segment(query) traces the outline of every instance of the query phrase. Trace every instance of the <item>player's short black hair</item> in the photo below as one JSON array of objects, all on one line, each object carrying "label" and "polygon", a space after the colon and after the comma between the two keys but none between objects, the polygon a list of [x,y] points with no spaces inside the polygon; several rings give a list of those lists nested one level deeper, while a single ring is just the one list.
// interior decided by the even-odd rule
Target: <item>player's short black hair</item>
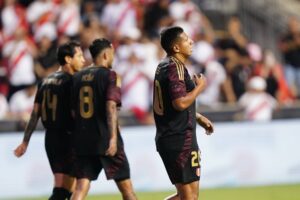
[{"label": "player's short black hair", "polygon": [[100,39],[95,39],[89,47],[89,50],[94,61],[96,58],[104,49],[108,48],[112,48],[112,43],[108,40],[104,38],[98,38]]},{"label": "player's short black hair", "polygon": [[68,56],[73,57],[76,52],[75,49],[76,47],[80,47],[80,44],[78,42],[74,41],[70,41],[70,42],[63,44],[62,45],[58,47],[57,54],[57,59],[60,65],[65,65],[66,63],[65,57]]},{"label": "player's short black hair", "polygon": [[184,32],[184,31],[181,27],[175,26],[176,27],[171,27],[164,29],[161,33],[161,44],[162,48],[166,51],[167,54],[172,53],[172,48],[174,43],[178,38],[180,34]]}]

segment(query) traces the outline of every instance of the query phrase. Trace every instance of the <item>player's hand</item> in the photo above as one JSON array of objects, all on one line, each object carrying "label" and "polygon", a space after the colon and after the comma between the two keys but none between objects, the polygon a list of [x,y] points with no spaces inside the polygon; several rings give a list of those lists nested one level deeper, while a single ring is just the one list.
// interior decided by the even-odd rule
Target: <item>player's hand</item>
[{"label": "player's hand", "polygon": [[114,156],[116,154],[117,150],[117,143],[116,139],[111,139],[109,145],[109,147],[106,151],[105,155],[110,156]]},{"label": "player's hand", "polygon": [[196,87],[200,87],[200,89],[201,87],[200,92],[204,90],[206,86],[206,79],[204,75],[203,74],[199,74],[199,75],[194,74],[193,78],[194,84],[195,82]]},{"label": "player's hand", "polygon": [[207,136],[208,135],[211,135],[213,133],[214,129],[213,123],[208,119],[202,115],[198,114],[200,115],[197,115],[196,119],[198,124],[203,127],[206,131]]},{"label": "player's hand", "polygon": [[14,151],[14,155],[17,157],[21,157],[24,153],[25,155],[25,153],[27,149],[28,143],[24,142],[22,142]]}]

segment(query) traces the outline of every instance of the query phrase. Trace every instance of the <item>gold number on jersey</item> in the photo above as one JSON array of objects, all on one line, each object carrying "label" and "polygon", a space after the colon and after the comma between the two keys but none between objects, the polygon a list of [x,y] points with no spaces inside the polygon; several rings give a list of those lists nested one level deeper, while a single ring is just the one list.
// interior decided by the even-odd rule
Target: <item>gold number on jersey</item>
[{"label": "gold number on jersey", "polygon": [[197,167],[201,164],[199,164],[200,160],[200,152],[198,151],[192,151],[191,154],[192,158],[191,159],[191,163],[192,167]]},{"label": "gold number on jersey", "polygon": [[154,93],[154,100],[153,105],[154,103],[154,112],[158,115],[163,115],[164,113],[164,107],[163,103],[162,92],[160,84],[158,80],[155,80]]},{"label": "gold number on jersey", "polygon": [[42,111],[42,118],[45,122],[47,119],[47,115],[46,110],[51,110],[52,112],[51,111],[52,118],[51,116],[52,121],[55,121],[56,119],[57,100],[57,95],[51,93],[49,89],[43,91]]},{"label": "gold number on jersey", "polygon": [[93,95],[93,91],[91,87],[89,86],[84,86],[80,89],[79,94],[80,92],[80,114],[82,118],[88,118],[92,117],[92,116],[94,112]]}]

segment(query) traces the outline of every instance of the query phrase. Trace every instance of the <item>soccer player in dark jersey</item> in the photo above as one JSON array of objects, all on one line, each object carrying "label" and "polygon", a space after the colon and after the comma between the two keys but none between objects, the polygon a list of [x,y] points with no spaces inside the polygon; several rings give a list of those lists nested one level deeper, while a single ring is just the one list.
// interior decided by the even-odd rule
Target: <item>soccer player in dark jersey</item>
[{"label": "soccer player in dark jersey", "polygon": [[53,200],[61,200],[70,199],[71,193],[75,186],[75,178],[70,176],[72,160],[70,136],[72,123],[71,108],[70,104],[72,80],[73,74],[81,69],[85,62],[81,48],[77,42],[70,42],[59,47],[57,53],[58,60],[61,66],[59,70],[53,73],[43,80],[39,85],[35,100],[34,107],[29,121],[25,130],[23,141],[15,150],[14,152],[17,157],[21,157],[26,151],[32,134],[36,127],[38,121],[40,117],[43,125],[46,131],[45,138],[45,146],[51,169],[54,175],[54,182],[55,180],[52,196],[48,199]]},{"label": "soccer player in dark jersey", "polygon": [[114,49],[110,41],[103,38],[94,40],[89,49],[93,59],[94,65],[86,68],[74,76],[73,91],[73,95],[76,125],[74,137],[74,144],[76,156],[74,171],[74,175],[77,180],[76,188],[72,198],[74,200],[80,200],[85,198],[88,192],[90,186],[90,182],[97,179],[100,172],[104,169],[107,179],[113,179],[116,183],[121,193],[124,200],[135,200],[136,198],[130,178],[130,173],[129,164],[125,153],[122,139],[118,127],[117,112],[117,108],[121,105],[120,80],[119,76],[112,69],[111,71],[114,55]]},{"label": "soccer player in dark jersey", "polygon": [[199,184],[200,176],[200,151],[198,147],[196,136],[196,122],[206,129],[207,134],[213,133],[213,124],[204,116],[196,112],[195,107],[195,99],[205,87],[206,82],[203,75],[194,75],[193,80],[189,75],[184,63],[192,53],[193,42],[184,31],[181,27],[171,27],[164,30],[161,34],[161,45],[168,55],[164,60],[160,62],[156,70],[154,81],[153,108],[156,126],[156,147],[162,159],[170,179],[177,189],[177,193],[167,198],[168,199],[194,200],[198,199]]}]

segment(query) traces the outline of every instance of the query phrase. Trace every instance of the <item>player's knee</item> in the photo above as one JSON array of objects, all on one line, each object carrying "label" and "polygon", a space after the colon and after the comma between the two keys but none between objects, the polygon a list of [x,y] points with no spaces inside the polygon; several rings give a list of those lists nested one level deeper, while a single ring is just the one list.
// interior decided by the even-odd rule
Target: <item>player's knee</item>
[{"label": "player's knee", "polygon": [[133,191],[133,187],[132,186],[131,181],[130,179],[126,179],[124,180],[115,180],[117,185],[119,189],[123,194],[124,191],[124,193],[126,192]]},{"label": "player's knee", "polygon": [[78,181],[76,185],[76,191],[88,191],[90,188],[90,183],[79,181]]},{"label": "player's knee", "polygon": [[64,178],[63,187],[68,190],[70,191],[74,191],[76,184],[76,178],[68,176],[65,176]]},{"label": "player's knee", "polygon": [[192,192],[193,198],[194,200],[198,200],[199,195],[199,191],[197,190],[193,190]]},{"label": "player's knee", "polygon": [[194,193],[193,196],[193,200],[198,200],[199,196],[199,194],[198,193]]},{"label": "player's knee", "polygon": [[180,200],[198,200],[198,193],[193,191],[194,190],[189,189],[187,190],[185,190],[179,193]]},{"label": "player's knee", "polygon": [[78,188],[79,191],[88,191],[90,189],[90,185],[79,185]]}]

